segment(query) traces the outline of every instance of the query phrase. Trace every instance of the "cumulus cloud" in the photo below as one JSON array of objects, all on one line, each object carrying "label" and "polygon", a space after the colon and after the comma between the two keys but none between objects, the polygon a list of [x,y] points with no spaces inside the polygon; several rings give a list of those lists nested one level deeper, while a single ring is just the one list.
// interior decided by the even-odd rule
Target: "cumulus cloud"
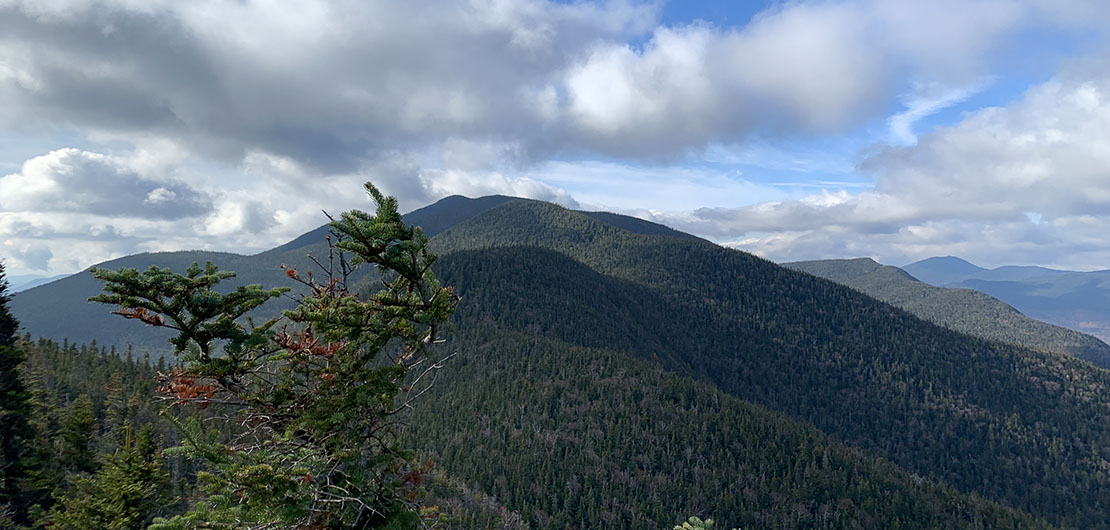
[{"label": "cumulus cloud", "polygon": [[583,49],[602,39],[619,39],[651,29],[658,7],[615,0],[604,4],[566,4],[527,0],[518,2],[332,2],[304,1],[283,3],[175,2],[4,2],[0,7],[0,93],[8,103],[0,113],[0,122],[10,126],[73,124],[105,132],[165,135],[209,156],[236,161],[248,152],[261,151],[289,157],[327,172],[355,171],[364,158],[383,151],[422,147],[453,137],[528,137],[533,128],[554,118],[556,75]]},{"label": "cumulus cloud", "polygon": [[48,245],[41,243],[25,243],[23,244],[6,246],[9,251],[10,258],[27,269],[31,270],[46,271],[49,267],[49,261],[54,256]]},{"label": "cumulus cloud", "polygon": [[866,0],[780,4],[768,9],[741,28],[722,28],[704,24],[657,27],[659,4],[614,0],[604,3],[565,3],[542,0],[450,2],[245,2],[105,1],[29,2],[9,0],[0,5],[0,96],[8,103],[0,111],[0,125],[11,128],[75,126],[102,133],[169,138],[192,151],[236,163],[249,152],[264,152],[291,158],[329,174],[351,172],[382,153],[425,149],[452,140],[520,143],[519,158],[542,160],[563,151],[620,156],[673,156],[718,141],[737,141],[769,131],[785,134],[838,131],[884,112],[886,100],[902,75],[959,86],[979,78],[1008,35],[1032,24],[1079,24],[1078,7],[1056,9],[1044,2]]},{"label": "cumulus cloud", "polygon": [[1110,76],[1104,69],[1092,71],[1085,62],[1082,71],[1067,71],[1054,79],[1030,89],[1023,97],[1007,106],[987,108],[968,114],[960,123],[925,134],[916,145],[885,147],[864,160],[860,168],[875,177],[875,189],[863,192],[825,191],[796,200],[766,202],[741,208],[700,209],[687,214],[663,214],[659,218],[776,259],[804,259],[832,255],[872,255],[896,262],[943,254],[959,254],[989,264],[1004,256],[1028,262],[1088,267],[1109,257],[1103,236],[1110,227]]},{"label": "cumulus cloud", "polygon": [[798,6],[759,18],[742,31],[725,31],[704,25],[657,29],[642,51],[623,45],[608,45],[594,50],[586,61],[570,70],[566,83],[573,128],[593,145],[617,154],[632,155],[674,152],[716,141],[741,137],[753,129],[768,128],[832,131],[859,116],[859,110],[881,93],[880,55],[855,36],[864,29],[839,5]]},{"label": "cumulus cloud", "polygon": [[177,182],[149,180],[139,175],[120,160],[104,155],[70,148],[56,150],[27,161],[20,172],[0,177],[0,209],[11,212],[83,212],[96,215],[172,219],[194,216],[204,213],[211,207],[206,196],[183,183]]}]

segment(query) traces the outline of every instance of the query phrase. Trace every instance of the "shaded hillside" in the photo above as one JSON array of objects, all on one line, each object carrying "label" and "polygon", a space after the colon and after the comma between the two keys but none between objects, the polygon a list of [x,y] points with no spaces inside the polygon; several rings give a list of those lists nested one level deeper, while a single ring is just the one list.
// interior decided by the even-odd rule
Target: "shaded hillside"
[{"label": "shaded hillside", "polygon": [[954,330],[992,340],[996,340],[1037,349],[1069,353],[1103,368],[1110,368],[1110,346],[1095,337],[1027,317],[1002,301],[976,290],[938,287],[919,281],[904,271],[895,267],[882,265],[868,258],[845,260],[826,260],[786,263],[782,266],[806,272],[843,284],[908,311],[914,315]]},{"label": "shaded hillside", "polygon": [[[1048,525],[985,500],[912,476],[886,461],[848,448],[811,427],[719,391],[712,385],[665,371],[658,365],[611,351],[579,347],[527,333],[501,331],[480,311],[464,311],[459,334],[451,344],[461,351],[432,394],[412,411],[412,439],[424,452],[435,455],[438,467],[465,478],[525,517],[533,528],[668,528],[688,514],[713,515],[722,528],[1034,528]],[[472,292],[471,309],[488,298]]]},{"label": "shaded hillside", "polygon": [[[542,247],[585,265],[602,276],[638,286],[629,298],[652,297],[637,304],[621,304],[612,326],[657,331],[645,334],[645,344],[661,343],[660,353],[628,348],[629,337],[611,336],[609,347],[650,359],[658,358],[684,372],[712,381],[730,394],[788,413],[848,443],[884,455],[906,469],[1023,508],[1064,525],[1098,528],[1108,526],[1102,507],[1110,505],[1110,483],[1104,469],[1110,468],[1110,374],[1068,356],[1034,351],[980,340],[936,326],[846,287],[707,242],[638,235],[596,222],[587,216],[544,203],[513,200],[442,233],[437,239],[441,252],[521,246]],[[524,272],[502,281],[491,269],[452,281],[469,288],[498,282],[528,295],[503,305],[486,300],[487,319],[582,346],[604,347],[593,332],[579,332],[577,324],[555,325],[550,318],[568,319],[606,306],[601,287],[582,288]]]},{"label": "shaded hillside", "polygon": [[931,258],[903,267],[906,271],[925,282],[939,286],[969,288],[988,294],[1012,306],[1021,312],[1033,318],[1093,335],[1105,341],[1110,341],[1110,270],[1086,272],[1068,271],[1029,266],[1005,266],[991,269],[959,267],[951,270],[942,266],[956,261],[968,263],[957,258]]},{"label": "shaded hillside", "polygon": [[[83,342],[95,342],[107,347],[112,346],[124,350],[131,344],[136,351],[165,352],[173,350],[168,341],[172,330],[128,325],[117,316],[110,314],[111,307],[87,302],[88,298],[101,292],[102,284],[87,272],[81,272],[62,279],[16,294],[9,305],[21,324],[21,331],[31,335],[60,341]],[[145,253],[112,260],[98,265],[107,268],[133,267],[143,269],[155,264],[181,272],[194,262],[212,261],[224,269],[242,271],[234,283],[274,283],[282,280],[281,271],[275,267],[255,267],[249,257],[228,253],[196,251],[183,252]]]}]

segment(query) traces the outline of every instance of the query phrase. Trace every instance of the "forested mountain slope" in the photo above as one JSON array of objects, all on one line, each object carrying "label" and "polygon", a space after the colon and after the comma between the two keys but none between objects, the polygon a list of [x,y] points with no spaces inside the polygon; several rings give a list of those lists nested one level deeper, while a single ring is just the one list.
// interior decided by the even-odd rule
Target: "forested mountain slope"
[{"label": "forested mountain slope", "polygon": [[[656,365],[611,351],[581,348],[541,337],[483,326],[464,318],[458,323],[466,325],[452,343],[469,354],[451,366],[450,375],[406,417],[414,447],[437,460],[437,471],[425,479],[430,498],[448,517],[446,529],[512,529],[511,521],[520,520],[534,528],[664,528],[692,513],[720,514],[719,522],[749,528],[1050,528],[1043,520],[908,474],[887,461],[848,448],[811,427],[720,392],[711,385],[666,372]],[[50,454],[45,479],[66,489],[65,474],[115,450],[122,425],[152,426],[166,448],[180,443],[178,431],[158,413],[166,403],[153,399],[158,374],[167,368],[95,347],[41,341],[20,344],[29,359],[22,369],[35,398],[37,445]],[[191,495],[197,467],[178,457],[168,460],[174,502],[160,507],[153,515],[170,516],[185,508],[181,501]],[[86,406],[88,421],[77,427],[72,419]],[[171,413],[204,414],[192,407],[174,406]],[[535,256],[539,263],[560,264]]]},{"label": "forested mountain slope", "polygon": [[529,333],[504,331],[478,313],[460,319],[461,331],[452,343],[462,353],[432,394],[412,411],[410,438],[446,472],[466,478],[523,516],[535,528],[668,528],[688,514],[712,515],[723,528],[1035,528],[1046,524],[983,499],[912,476],[886,460],[844,446],[814,428],[717,390],[713,384],[668,372],[659,365],[608,350],[581,347]]},{"label": "forested mountain slope", "polygon": [[[452,275],[447,264],[443,274],[488,315],[485,320],[581,346],[613,349],[650,359],[657,358],[672,369],[714,382],[730,394],[788,413],[852,445],[882,454],[908,470],[1026,509],[1063,525],[1107,527],[1104,509],[1110,502],[1110,375],[1070,356],[1035,351],[977,339],[936,326],[841,285],[705,242],[633,234],[550,204],[513,200],[446,231],[436,239],[441,253],[481,249],[488,260]],[[498,263],[513,261],[492,249],[516,246],[545,248],[567,257],[565,265],[542,269],[569,271],[577,261],[607,280],[595,286],[577,274],[561,278],[529,273],[530,264],[505,277],[495,272]],[[499,294],[481,297],[473,294],[483,289]]]},{"label": "forested mountain slope", "polygon": [[1095,337],[1027,317],[1009,305],[982,292],[964,288],[941,288],[919,281],[899,268],[880,264],[868,258],[792,262],[781,264],[786,267],[806,272],[840,283],[901,308],[919,317],[957,331],[992,340],[997,340],[1030,348],[1068,353],[1104,368],[1110,368],[1110,346]]}]

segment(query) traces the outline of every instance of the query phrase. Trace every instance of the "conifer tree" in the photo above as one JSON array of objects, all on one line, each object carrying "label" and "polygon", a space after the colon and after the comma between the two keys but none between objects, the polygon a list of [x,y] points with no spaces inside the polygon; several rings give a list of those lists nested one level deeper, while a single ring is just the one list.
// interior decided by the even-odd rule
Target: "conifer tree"
[{"label": "conifer tree", "polygon": [[82,394],[69,404],[61,423],[61,429],[59,441],[60,445],[58,455],[61,465],[66,471],[74,473],[89,473],[95,470],[96,464],[96,454],[92,442],[98,427],[97,420],[94,414],[93,405],[88,395]]},{"label": "conifer tree", "polygon": [[[393,432],[394,417],[430,387],[444,359],[430,356],[430,348],[440,341],[440,330],[458,303],[452,289],[442,286],[430,269],[434,259],[422,230],[404,225],[395,201],[367,183],[365,188],[378,207],[374,215],[352,210],[331,223],[332,254],[326,262],[317,261],[319,276],[310,271],[286,270],[287,277],[304,285],[309,291],[285,317],[258,324],[244,315],[265,302],[288,291],[251,285],[221,295],[216,284],[235,275],[211,265],[190,267],[183,276],[166,269],[92,270],[96,277],[106,282],[103,294],[90,300],[119,306],[118,315],[178,331],[172,342],[184,365],[165,378],[161,391],[176,403],[209,407],[228,421],[216,430],[195,421],[177,423],[185,444],[175,451],[202,462],[207,469],[197,477],[203,496],[185,515],[158,521],[151,528],[413,528],[421,515],[408,495],[420,478]],[[348,287],[348,275],[359,265],[375,266],[380,274],[381,290],[364,297]]]},{"label": "conifer tree", "polygon": [[11,314],[6,304],[10,301],[4,265],[0,261],[0,458],[0,512],[9,513],[12,521],[25,524],[29,500],[23,493],[23,482],[27,475],[27,458],[30,448],[31,433],[28,420],[31,412],[30,397],[20,377],[19,366],[24,360],[23,354],[16,344],[18,322]]},{"label": "conifer tree", "polygon": [[154,437],[152,426],[148,425],[136,432],[127,422],[118,432],[118,447],[112,454],[105,456],[96,475],[78,477],[70,493],[60,501],[48,518],[47,529],[52,530],[78,530],[95,528],[109,530],[140,530],[146,527],[156,512],[167,503],[170,480],[159,446]]}]

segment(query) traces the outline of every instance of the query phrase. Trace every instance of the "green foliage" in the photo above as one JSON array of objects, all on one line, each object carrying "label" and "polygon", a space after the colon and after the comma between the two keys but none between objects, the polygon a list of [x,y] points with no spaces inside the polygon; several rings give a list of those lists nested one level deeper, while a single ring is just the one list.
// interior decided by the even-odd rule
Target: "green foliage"
[{"label": "green foliage", "polygon": [[[704,511],[720,515],[720,523],[747,528],[977,528],[1047,528],[1047,524],[992,502],[907,474],[886,460],[848,447],[784,415],[735,398],[702,381],[673,374],[650,362],[607,350],[579,347],[529,334],[507,331],[471,312],[469,295],[460,313],[459,332],[451,345],[471,354],[438,383],[435,398],[414,409],[409,438],[425,453],[436,456],[438,469],[466,479],[522,518],[531,528],[657,528],[674,523],[674,514]],[[458,519],[455,528],[500,528],[498,519]]]},{"label": "green foliage", "polygon": [[[169,440],[174,434],[168,425],[154,424],[159,407],[151,398],[155,390],[154,367],[145,361],[122,357],[96,346],[63,345],[45,340],[33,342],[22,340],[16,344],[28,356],[21,372],[31,395],[31,447],[22,460],[28,472],[22,484],[25,503],[29,506],[27,522],[31,528],[43,528],[50,510],[58,508],[53,502],[74,496],[77,486],[86,487],[105,459],[110,458],[121,446],[121,434],[127,424],[156,429],[159,439]],[[186,469],[178,463],[174,486],[178,491],[186,481]]]},{"label": "green foliage", "polygon": [[88,395],[82,394],[67,406],[66,415],[62,419],[58,459],[60,464],[64,470],[74,473],[90,473],[95,468],[96,460],[93,444],[94,438],[97,433],[97,422],[93,412],[93,405]]},{"label": "green foliage", "polygon": [[9,287],[6,277],[6,273],[4,265],[0,260],[0,347],[5,346],[10,346],[14,343],[19,325],[18,321],[11,315],[8,305],[11,300],[10,296],[7,291]]},{"label": "green foliage", "polygon": [[[435,259],[421,230],[404,225],[394,200],[367,183],[366,190],[377,204],[376,214],[348,211],[330,225],[337,238],[333,251],[352,253],[354,258],[336,257],[321,266],[326,277],[318,282],[311,273],[289,268],[286,275],[306,287],[308,292],[279,328],[277,318],[257,326],[243,315],[286,291],[249,285],[221,295],[216,284],[232,276],[210,264],[202,269],[194,265],[183,276],[164,269],[93,270],[93,274],[106,282],[104,294],[91,300],[120,305],[119,315],[179,332],[172,341],[184,364],[168,376],[161,389],[177,403],[210,407],[226,420],[220,433],[196,421],[177,421],[183,444],[175,452],[206,466],[196,477],[201,497],[186,514],[156,521],[155,528],[253,528],[257,526],[330,528],[413,527],[419,519],[408,494],[407,453],[399,446],[392,418],[428,389],[442,363],[429,357],[429,347],[440,341],[439,328],[453,312],[457,299],[450,288],[443,287],[429,269]],[[378,268],[382,289],[363,297],[347,288],[351,267],[368,263]]]},{"label": "green foliage", "polygon": [[33,449],[31,442],[33,438],[29,422],[31,411],[28,393],[20,377],[19,369],[24,360],[24,354],[15,344],[15,334],[19,324],[10,313],[7,306],[10,299],[7,292],[8,286],[3,262],[0,262],[0,514],[14,522],[26,522],[30,498],[25,493],[28,475],[34,467],[28,457]]},{"label": "green foliage", "polygon": [[202,269],[194,263],[184,275],[176,274],[167,268],[152,267],[142,272],[132,268],[124,268],[117,271],[95,268],[89,269],[93,276],[105,282],[104,293],[89,299],[92,301],[121,306],[116,313],[127,318],[137,319],[149,325],[168,328],[179,332],[171,341],[175,347],[175,354],[183,353],[191,346],[197,347],[200,363],[222,366],[226,363],[213,362],[211,355],[214,341],[226,341],[229,348],[241,347],[252,338],[252,334],[264,333],[269,326],[247,329],[235,321],[272,298],[279,296],[289,289],[264,290],[258,285],[241,286],[224,296],[213,289],[219,282],[234,277],[234,273],[220,270],[210,262]]},{"label": "green foliage", "polygon": [[77,479],[73,487],[48,516],[47,530],[79,530],[95,528],[110,530],[139,530],[145,528],[155,513],[163,509],[169,500],[170,478],[152,427],[148,425],[136,433],[128,422],[119,432],[119,446],[114,453],[106,456],[100,468],[94,476],[83,476]]}]

